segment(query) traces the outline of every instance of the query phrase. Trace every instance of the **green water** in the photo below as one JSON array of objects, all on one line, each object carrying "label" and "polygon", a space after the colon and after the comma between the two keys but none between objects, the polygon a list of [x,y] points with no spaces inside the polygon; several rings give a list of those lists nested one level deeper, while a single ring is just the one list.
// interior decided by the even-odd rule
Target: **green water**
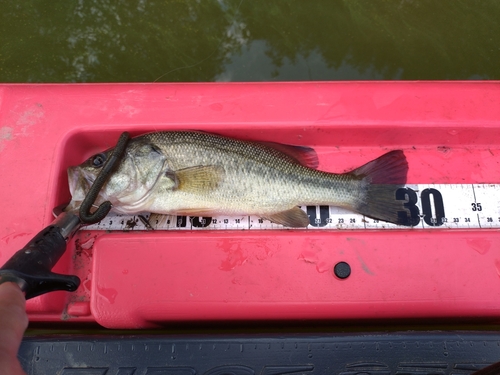
[{"label": "green water", "polygon": [[2,1],[0,16],[0,82],[134,82],[336,80],[366,79],[371,80],[500,79],[500,1],[496,0],[188,0],[57,0],[24,1]]}]

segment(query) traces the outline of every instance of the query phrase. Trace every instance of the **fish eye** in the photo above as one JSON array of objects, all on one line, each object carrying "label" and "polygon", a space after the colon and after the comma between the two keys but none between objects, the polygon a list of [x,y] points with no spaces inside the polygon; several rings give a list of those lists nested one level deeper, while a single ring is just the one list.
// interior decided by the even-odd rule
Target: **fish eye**
[{"label": "fish eye", "polygon": [[104,164],[106,160],[106,154],[102,153],[95,155],[91,158],[91,163],[93,167],[98,168],[102,167]]}]

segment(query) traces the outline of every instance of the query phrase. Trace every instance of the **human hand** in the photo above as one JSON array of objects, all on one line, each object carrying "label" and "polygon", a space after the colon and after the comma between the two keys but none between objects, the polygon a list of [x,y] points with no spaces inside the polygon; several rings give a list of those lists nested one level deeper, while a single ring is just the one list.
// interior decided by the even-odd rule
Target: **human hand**
[{"label": "human hand", "polygon": [[0,283],[0,367],[2,374],[11,375],[26,375],[21,366],[17,356],[23,335],[28,325],[28,319],[25,308],[26,303],[24,295],[18,285],[12,282]]}]

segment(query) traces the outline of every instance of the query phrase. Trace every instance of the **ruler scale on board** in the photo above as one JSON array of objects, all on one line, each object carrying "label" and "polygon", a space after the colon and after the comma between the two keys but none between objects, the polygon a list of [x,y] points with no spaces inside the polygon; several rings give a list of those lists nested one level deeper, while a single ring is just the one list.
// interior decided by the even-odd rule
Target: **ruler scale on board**
[{"label": "ruler scale on board", "polygon": [[[413,222],[412,228],[419,229],[440,228],[463,229],[477,229],[500,228],[500,184],[410,184],[397,190],[397,196],[406,202],[405,207]],[[93,230],[148,230],[148,222],[154,230],[251,230],[290,229],[255,216],[233,216],[199,217],[173,216],[159,218],[155,216],[151,217],[148,212],[141,215],[117,215],[111,214],[105,219],[97,224],[85,227],[82,229]],[[302,206],[301,209],[308,213],[311,224],[306,228],[311,230],[382,229],[407,229],[407,226],[401,226],[365,217],[347,210],[332,206]]]}]

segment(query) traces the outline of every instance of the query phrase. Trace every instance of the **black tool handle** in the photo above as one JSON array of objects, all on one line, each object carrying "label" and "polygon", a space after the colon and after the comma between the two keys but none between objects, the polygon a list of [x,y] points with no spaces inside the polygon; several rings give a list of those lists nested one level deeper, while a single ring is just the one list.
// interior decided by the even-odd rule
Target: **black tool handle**
[{"label": "black tool handle", "polygon": [[73,291],[77,289],[80,283],[80,279],[75,276],[57,274],[50,271],[66,250],[67,240],[77,227],[79,219],[75,216],[63,216],[37,234],[24,248],[16,252],[0,269],[0,283],[11,281],[16,282],[25,293],[26,300],[48,292],[59,290]]}]

